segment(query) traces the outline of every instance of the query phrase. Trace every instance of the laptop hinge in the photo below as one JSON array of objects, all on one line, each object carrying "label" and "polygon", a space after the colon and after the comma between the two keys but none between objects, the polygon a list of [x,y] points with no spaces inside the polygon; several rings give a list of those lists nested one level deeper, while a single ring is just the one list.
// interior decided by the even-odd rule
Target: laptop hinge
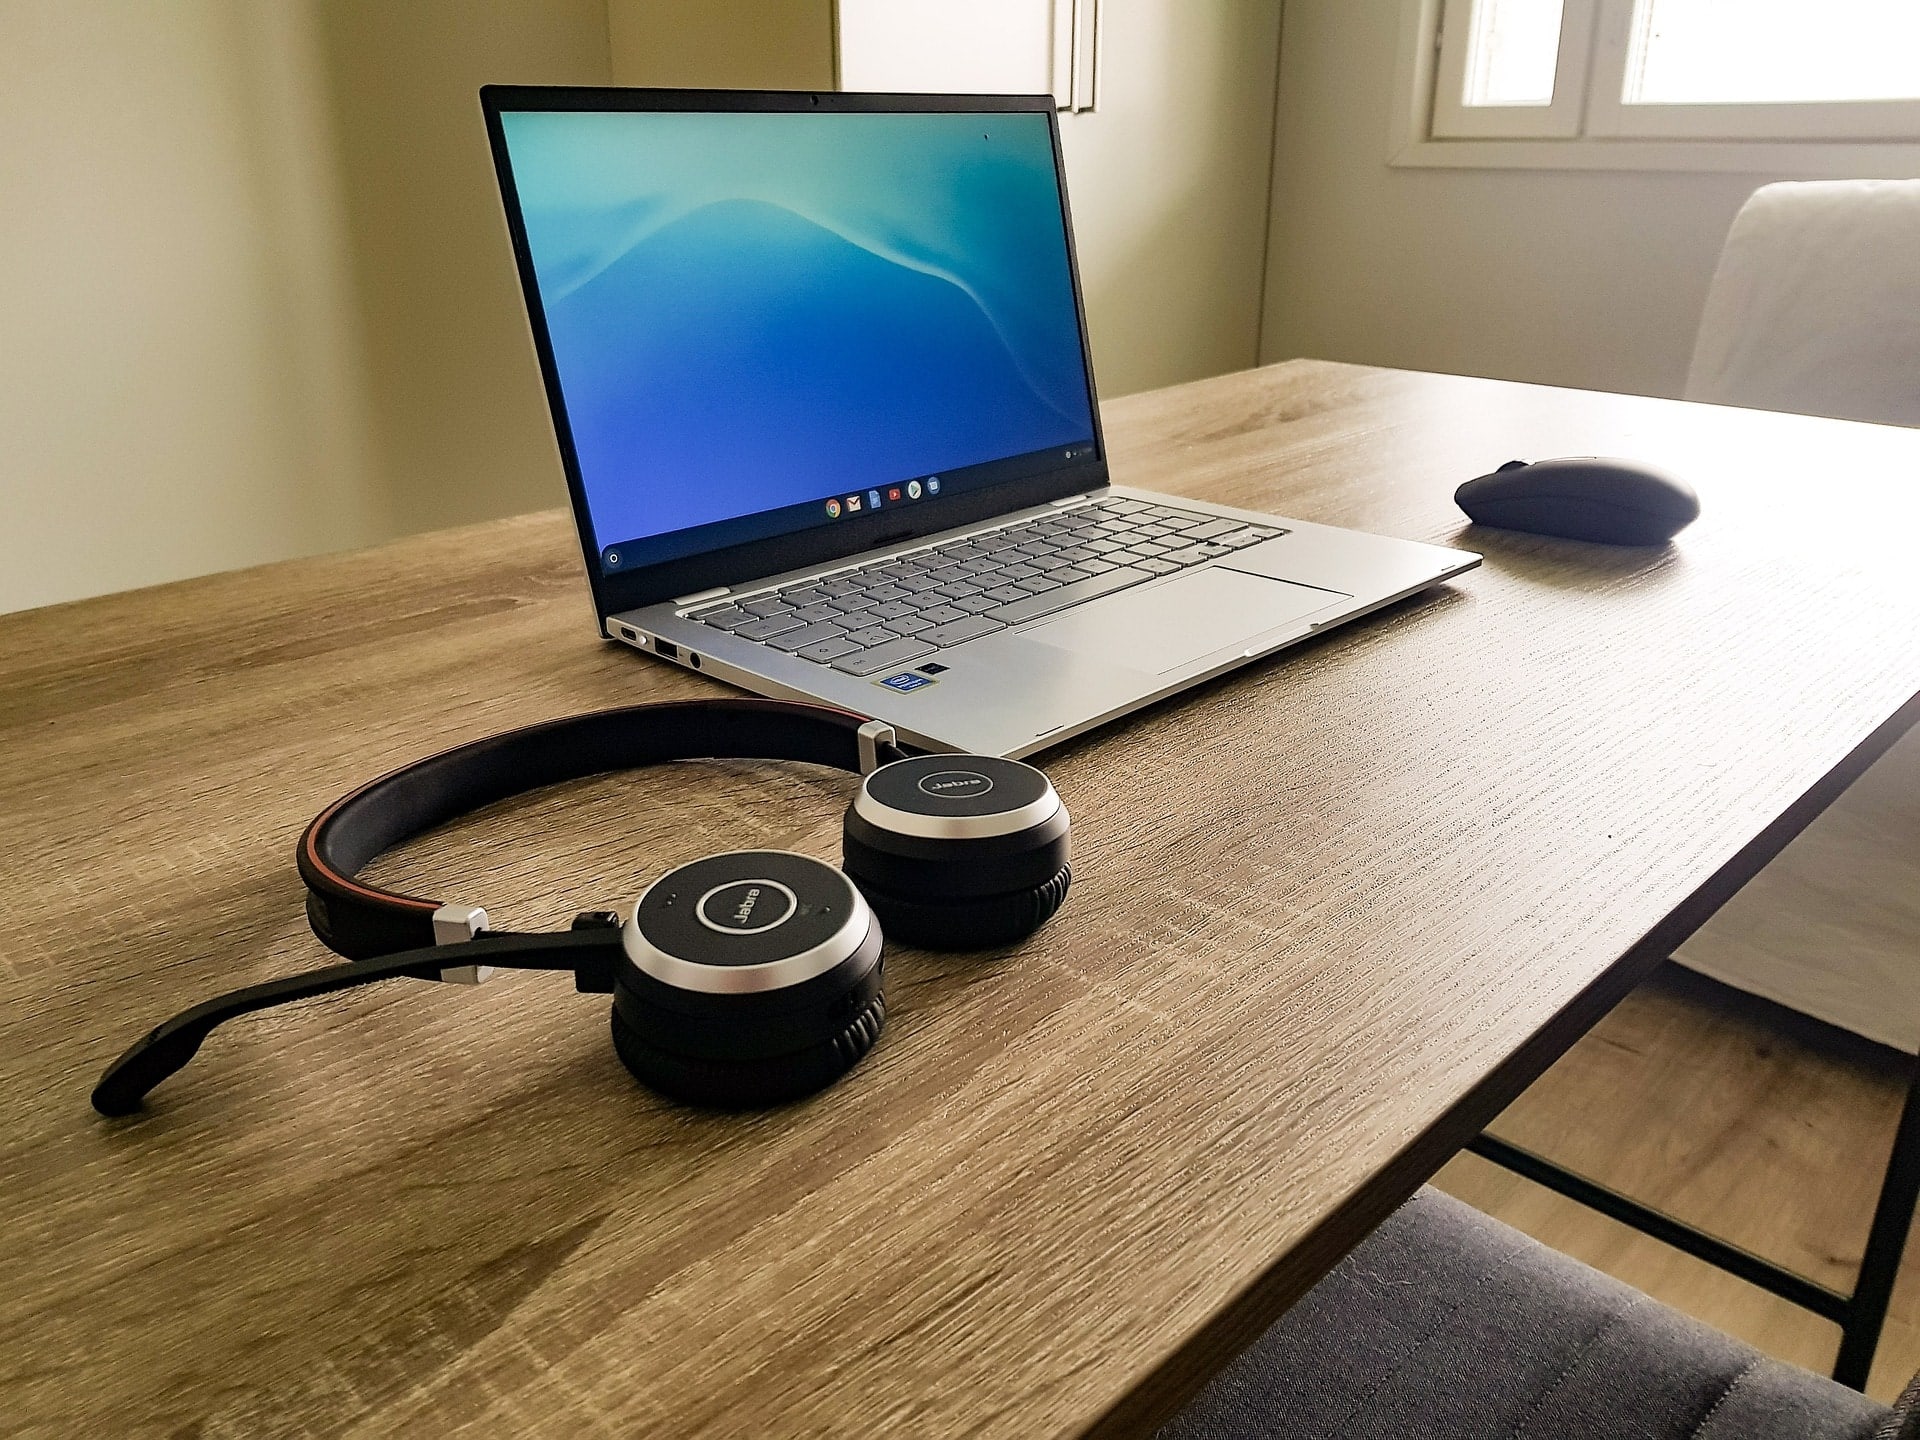
[{"label": "laptop hinge", "polygon": [[732,593],[731,587],[721,586],[674,598],[672,605],[676,607],[683,607],[722,597]]}]

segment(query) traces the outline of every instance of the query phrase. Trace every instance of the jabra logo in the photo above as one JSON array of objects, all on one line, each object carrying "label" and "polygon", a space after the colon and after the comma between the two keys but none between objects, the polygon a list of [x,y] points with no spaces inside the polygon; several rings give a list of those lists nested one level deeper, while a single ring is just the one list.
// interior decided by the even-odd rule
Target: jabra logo
[{"label": "jabra logo", "polygon": [[721,884],[703,894],[695,906],[696,918],[709,929],[734,936],[759,934],[784,924],[798,912],[798,898],[790,887],[766,876]]},{"label": "jabra logo", "polygon": [[941,798],[965,797],[970,798],[986,794],[993,789],[993,781],[987,776],[974,771],[939,771],[923,777],[917,783],[922,793]]}]

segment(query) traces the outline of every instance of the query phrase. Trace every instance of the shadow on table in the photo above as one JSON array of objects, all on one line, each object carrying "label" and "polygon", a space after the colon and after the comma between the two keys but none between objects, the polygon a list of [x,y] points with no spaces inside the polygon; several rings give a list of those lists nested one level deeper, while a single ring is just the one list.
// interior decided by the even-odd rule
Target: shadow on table
[{"label": "shadow on table", "polygon": [[1618,585],[1624,581],[1677,573],[1685,561],[1683,543],[1671,542],[1658,546],[1615,546],[1468,524],[1441,542],[1481,553],[1484,567],[1533,583],[1571,589]]}]

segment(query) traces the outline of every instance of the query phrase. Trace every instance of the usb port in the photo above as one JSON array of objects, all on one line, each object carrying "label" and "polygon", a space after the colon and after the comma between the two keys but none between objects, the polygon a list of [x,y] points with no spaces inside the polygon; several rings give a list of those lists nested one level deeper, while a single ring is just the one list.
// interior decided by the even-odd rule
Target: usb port
[{"label": "usb port", "polygon": [[677,645],[662,639],[656,639],[654,648],[659,655],[670,660],[676,660],[680,657]]}]

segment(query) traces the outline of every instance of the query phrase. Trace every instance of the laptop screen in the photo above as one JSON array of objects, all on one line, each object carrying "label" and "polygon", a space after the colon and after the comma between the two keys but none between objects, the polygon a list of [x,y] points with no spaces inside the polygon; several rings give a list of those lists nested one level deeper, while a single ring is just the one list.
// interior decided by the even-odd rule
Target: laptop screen
[{"label": "laptop screen", "polygon": [[800,113],[506,110],[500,115],[511,195],[518,202],[563,414],[604,575],[1023,478],[1095,454],[1095,425],[1049,118],[1045,113]]}]

